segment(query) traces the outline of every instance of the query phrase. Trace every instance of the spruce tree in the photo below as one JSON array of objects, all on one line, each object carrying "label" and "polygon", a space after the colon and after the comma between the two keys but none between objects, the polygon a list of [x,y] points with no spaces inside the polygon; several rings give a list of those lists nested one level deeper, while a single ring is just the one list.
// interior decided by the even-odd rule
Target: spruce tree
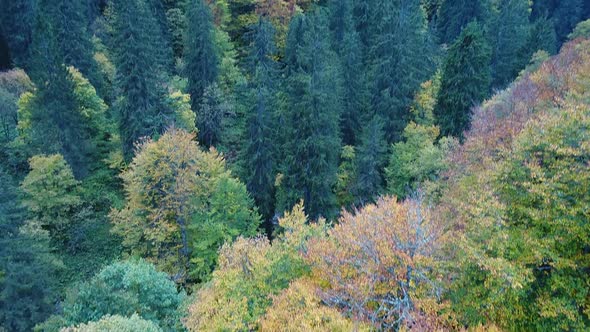
[{"label": "spruce tree", "polygon": [[463,132],[468,128],[471,108],[479,103],[489,95],[491,80],[490,66],[491,56],[491,51],[484,36],[481,26],[475,22],[471,22],[463,31],[459,37],[450,48],[443,67],[441,86],[435,109],[435,115],[443,136],[451,135],[456,136],[462,136]]},{"label": "spruce tree", "polygon": [[382,171],[386,161],[387,143],[385,139],[384,124],[382,119],[377,115],[368,122],[363,131],[360,145],[357,150],[355,165],[356,174],[355,175],[355,182],[353,186],[353,191],[357,205],[364,205],[373,201],[376,196],[380,194],[383,188],[383,184]]},{"label": "spruce tree", "polygon": [[84,121],[83,116],[79,111],[74,92],[75,85],[72,77],[64,63],[64,59],[53,27],[44,16],[39,15],[34,31],[31,49],[30,75],[37,88],[34,95],[24,95],[20,104],[24,108],[20,112],[19,124],[22,133],[28,132],[29,134],[23,137],[26,149],[32,154],[47,153],[61,153],[75,171],[76,176],[81,177],[87,175],[89,162],[87,151],[86,133],[82,125]]},{"label": "spruce tree", "polygon": [[372,51],[372,57],[375,64],[374,90],[372,102],[375,112],[385,120],[385,128],[389,142],[398,141],[409,119],[409,109],[415,93],[422,83],[432,74],[433,65],[429,56],[430,48],[425,14],[419,0],[403,0],[401,1],[387,1],[382,9],[384,17],[381,23],[379,35]]},{"label": "spruce tree", "polygon": [[513,80],[526,63],[519,58],[519,54],[527,41],[527,34],[529,26],[529,0],[501,0],[498,5],[498,11],[494,19],[492,31],[492,40],[493,50],[492,63],[493,81],[492,85],[497,88],[502,88]]},{"label": "spruce tree", "polygon": [[37,9],[37,0],[0,0],[0,26],[4,32],[6,40],[10,48],[15,65],[25,69],[29,69],[28,62],[30,52],[29,48],[32,42],[32,35],[36,17]]},{"label": "spruce tree", "polygon": [[64,59],[64,64],[73,66],[81,72],[91,83],[96,88],[101,91],[104,84],[98,70],[98,66],[94,58],[94,47],[88,30],[87,13],[88,4],[79,1],[61,0],[41,0],[39,3],[39,11],[48,17],[55,31],[58,43]]},{"label": "spruce tree", "polygon": [[563,0],[558,2],[553,17],[555,24],[555,30],[559,42],[563,43],[567,40],[567,36],[572,32],[575,27],[582,19],[583,11],[582,13],[584,0]]},{"label": "spruce tree", "polygon": [[336,214],[334,187],[336,181],[337,167],[340,144],[338,125],[341,106],[341,97],[338,90],[338,65],[334,60],[336,55],[330,50],[326,16],[324,11],[319,10],[310,17],[298,15],[293,21],[289,32],[286,59],[288,59],[288,75],[286,84],[288,100],[286,122],[285,127],[280,129],[286,134],[284,150],[285,157],[283,165],[284,176],[281,190],[284,190],[284,197],[279,210],[287,209],[303,198],[307,212],[313,220],[319,216],[332,217]]},{"label": "spruce tree", "polygon": [[191,96],[191,103],[193,110],[198,110],[206,88],[216,81],[218,73],[218,56],[214,41],[214,30],[211,11],[207,4],[202,0],[189,0],[187,14],[187,27],[184,51],[184,59],[186,63],[186,75],[188,78],[188,92]]},{"label": "spruce tree", "polygon": [[490,17],[492,8],[490,0],[443,0],[438,12],[438,21],[437,25],[438,33],[441,42],[449,44],[453,42],[461,32],[463,28],[467,26],[470,22],[475,21],[485,24]]},{"label": "spruce tree", "polygon": [[[247,121],[244,147],[242,148],[246,184],[249,191],[256,203],[262,216],[269,221],[274,212],[274,186],[276,166],[274,139],[275,135],[274,113],[278,105],[276,94],[277,74],[278,74],[276,62],[272,58],[276,53],[276,48],[274,43],[275,31],[272,25],[268,20],[261,18],[255,28],[250,57],[250,65],[253,70],[250,85],[251,96]],[[272,233],[271,227],[267,224],[267,232]]]},{"label": "spruce tree", "polygon": [[159,27],[143,0],[117,0],[112,2],[112,9],[114,13],[112,47],[115,51],[114,58],[117,69],[117,76],[116,81],[121,97],[117,106],[119,111],[121,139],[126,158],[130,159],[133,153],[134,145],[141,137],[157,135],[163,132],[167,125],[172,119],[171,111],[165,102],[166,92],[161,82],[166,77],[165,64],[158,48],[165,44],[157,42],[162,40]]}]

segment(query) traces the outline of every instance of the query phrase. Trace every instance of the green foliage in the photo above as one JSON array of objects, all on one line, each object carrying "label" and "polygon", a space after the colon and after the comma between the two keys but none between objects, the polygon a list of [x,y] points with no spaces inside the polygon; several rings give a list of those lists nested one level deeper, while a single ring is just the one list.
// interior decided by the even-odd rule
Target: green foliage
[{"label": "green foliage", "polygon": [[60,330],[63,332],[161,332],[162,330],[158,325],[150,321],[141,318],[136,314],[134,314],[129,318],[118,315],[106,315],[96,322],[90,322],[86,324],[81,324],[75,327],[71,327]]},{"label": "green foliage", "polygon": [[[154,322],[149,326],[159,326],[168,331],[182,330],[180,319],[183,315],[180,309],[186,295],[182,292],[178,292],[173,281],[169,280],[165,273],[157,271],[154,266],[142,260],[114,262],[103,269],[89,281],[81,284],[68,292],[63,304],[62,322],[66,326],[100,320],[106,315],[119,315],[129,317],[136,314],[143,320]],[[98,325],[106,324],[110,324],[104,321]],[[136,320],[138,324],[143,323]]]},{"label": "green foliage", "polygon": [[31,170],[21,184],[21,189],[25,194],[23,201],[29,212],[29,223],[48,232],[54,242],[63,245],[68,241],[74,215],[81,204],[79,193],[79,182],[75,180],[71,169],[61,155],[52,155],[48,156],[35,156],[30,159],[30,166]]},{"label": "green foliage", "polygon": [[215,38],[211,12],[207,4],[202,0],[190,0],[188,4],[186,37],[184,51],[184,60],[186,64],[185,72],[188,79],[188,87],[187,91],[191,96],[191,105],[194,110],[200,109],[200,105],[206,88],[216,81],[219,70],[218,51],[214,42]]},{"label": "green foliage", "polygon": [[56,289],[55,274],[60,271],[61,265],[57,257],[51,254],[49,240],[46,235],[37,233],[24,227],[25,221],[24,213],[19,206],[18,200],[20,192],[8,174],[0,167],[0,182],[2,186],[0,193],[0,246],[3,250],[0,254],[0,327],[12,331],[30,331],[35,324],[44,320],[53,312],[53,305],[56,295]]},{"label": "green foliage", "polygon": [[9,46],[11,54],[16,65],[28,69],[30,52],[30,47],[32,40],[32,34],[36,13],[36,0],[0,0],[0,7],[4,9],[0,13],[0,27],[3,32]]},{"label": "green foliage", "polygon": [[220,251],[218,269],[212,274],[212,280],[199,289],[185,324],[190,331],[230,330],[235,331],[251,330],[256,328],[258,320],[272,303],[271,295],[276,295],[289,286],[292,280],[309,273],[309,268],[299,253],[305,250],[308,239],[321,236],[325,231],[325,225],[321,224],[308,225],[303,206],[299,203],[292,212],[287,214],[278,222],[285,232],[276,237],[271,245],[267,239],[261,237],[249,239],[239,238],[232,244],[225,244]]},{"label": "green foliage", "polygon": [[282,209],[292,205],[303,198],[312,220],[321,215],[331,217],[336,214],[335,196],[332,190],[336,182],[338,156],[340,149],[338,121],[341,110],[339,83],[339,66],[334,62],[335,54],[330,50],[326,19],[324,11],[319,11],[310,17],[299,15],[292,20],[287,41],[286,57],[287,65],[286,91],[288,95],[288,113],[285,120],[284,135],[284,180],[280,189],[285,192],[285,200],[277,205]]},{"label": "green foliage", "polygon": [[493,28],[491,30],[493,50],[492,53],[492,69],[493,75],[492,86],[502,88],[514,79],[522,68],[521,67],[526,63],[518,56],[526,42],[529,22],[529,0],[500,0],[498,6],[498,11],[492,24]]},{"label": "green foliage", "polygon": [[436,144],[439,134],[439,129],[435,126],[428,126],[418,125],[412,122],[404,129],[404,135],[405,141],[396,143],[392,148],[388,165],[385,171],[387,182],[387,192],[400,198],[404,198],[413,192],[426,181],[434,181],[440,172],[445,169],[445,162],[444,157],[449,148],[450,141],[446,139],[442,139],[440,143]]},{"label": "green foliage", "polygon": [[386,1],[382,9],[383,17],[379,24],[380,29],[372,51],[372,58],[377,59],[374,71],[374,79],[375,83],[372,102],[375,112],[385,120],[385,131],[389,143],[399,140],[403,131],[409,120],[410,114],[409,110],[415,94],[419,88],[421,83],[431,76],[434,68],[431,56],[432,53],[429,34],[424,10],[419,0],[409,0],[405,1]]},{"label": "green foliage", "polygon": [[577,25],[576,26],[573,32],[568,35],[568,39],[570,40],[574,40],[577,38],[586,38],[586,39],[590,38],[590,20],[586,20],[586,21],[581,22]]},{"label": "green foliage", "polygon": [[251,63],[252,77],[250,84],[250,95],[248,101],[248,115],[246,125],[246,131],[243,136],[243,144],[241,160],[244,166],[244,178],[249,191],[254,199],[264,219],[269,220],[274,212],[274,183],[277,165],[276,154],[277,143],[273,140],[277,137],[275,125],[275,116],[278,106],[276,85],[278,72],[276,63],[272,58],[276,51],[274,42],[275,30],[269,21],[261,19],[255,28],[252,47],[249,59]]},{"label": "green foliage", "polygon": [[489,47],[480,26],[475,23],[471,23],[464,30],[449,50],[443,68],[440,91],[435,109],[435,117],[443,135],[462,136],[464,131],[468,129],[471,109],[489,95],[491,82],[490,63],[491,56]]},{"label": "green foliage", "polygon": [[355,164],[356,154],[354,146],[344,145],[340,157],[341,162],[338,169],[336,187],[336,195],[338,206],[346,208],[353,204],[355,197],[352,190],[355,178]]},{"label": "green foliage", "polygon": [[484,25],[489,20],[492,9],[492,2],[489,0],[443,0],[438,11],[438,20],[437,25],[439,37],[443,43],[450,44],[454,42],[457,37],[461,34],[462,30],[468,26],[470,22],[477,21],[480,25]]},{"label": "green foliage", "polygon": [[233,105],[223,92],[216,83],[205,88],[196,118],[196,125],[198,129],[199,142],[206,147],[213,147],[218,145],[221,141],[227,128],[227,120],[233,111]]},{"label": "green foliage", "polygon": [[126,201],[124,206],[121,210],[114,209],[111,213],[115,233],[123,237],[123,244],[132,255],[138,255],[146,258],[171,275],[174,280],[183,283],[205,279],[215,264],[216,252],[224,240],[233,239],[241,234],[254,235],[258,225],[259,217],[253,208],[253,202],[248,196],[244,185],[231,178],[223,160],[215,151],[202,152],[194,140],[194,136],[181,130],[171,129],[157,141],[146,141],[138,147],[137,153],[128,169],[121,175],[124,181]]},{"label": "green foliage", "polygon": [[376,115],[367,125],[364,129],[361,138],[361,143],[356,152],[355,167],[355,180],[352,189],[357,202],[360,206],[372,201],[382,191],[383,181],[381,173],[386,159],[387,146],[385,137],[383,120]]},{"label": "green foliage", "polygon": [[[498,177],[498,188],[501,200],[506,206],[505,222],[510,240],[506,242],[505,257],[512,260],[516,274],[521,274],[525,279],[527,292],[516,292],[516,300],[526,301],[527,305],[522,319],[525,326],[555,330],[587,328],[590,323],[590,305],[587,285],[590,281],[584,267],[588,265],[587,240],[590,236],[590,227],[586,221],[590,217],[587,208],[590,203],[590,195],[586,189],[590,183],[590,174],[587,161],[590,156],[589,141],[586,134],[590,126],[590,118],[585,106],[573,104],[556,112],[551,112],[530,123],[522,132],[515,143],[513,152],[501,168]],[[533,318],[533,312],[538,312],[541,316]]]},{"label": "green foliage", "polygon": [[227,172],[215,180],[213,191],[209,193],[207,208],[196,211],[193,217],[193,221],[189,227],[189,233],[193,241],[192,247],[193,253],[191,260],[192,265],[191,272],[195,280],[207,280],[217,264],[218,249],[225,243],[230,243],[239,236],[252,236],[257,234],[260,217],[253,209],[254,201],[250,197],[244,185],[237,180],[230,177]]},{"label": "green foliage", "polygon": [[117,72],[116,86],[120,94],[116,106],[119,117],[119,128],[124,152],[127,160],[131,159],[135,143],[141,138],[155,136],[162,133],[173,117],[172,112],[166,102],[167,94],[161,81],[165,79],[168,60],[164,55],[168,53],[163,48],[168,46],[164,41],[159,24],[144,0],[117,0],[111,2],[111,24],[112,36],[110,43]]}]

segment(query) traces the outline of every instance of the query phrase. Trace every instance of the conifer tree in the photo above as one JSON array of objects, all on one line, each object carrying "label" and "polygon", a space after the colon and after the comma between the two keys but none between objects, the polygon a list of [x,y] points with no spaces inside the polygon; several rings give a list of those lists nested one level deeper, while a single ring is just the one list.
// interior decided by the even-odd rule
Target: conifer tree
[{"label": "conifer tree", "polygon": [[101,91],[103,84],[102,79],[98,72],[98,66],[94,58],[94,46],[92,43],[88,29],[87,15],[88,4],[79,1],[59,0],[42,0],[38,3],[40,12],[49,17],[50,23],[55,30],[57,40],[63,56],[63,60],[66,65],[73,66],[83,74],[98,91]]},{"label": "conifer tree", "polygon": [[76,176],[82,177],[87,174],[90,161],[88,157],[87,134],[84,127],[84,117],[78,106],[75,93],[75,84],[73,78],[68,69],[64,64],[62,55],[54,28],[43,16],[39,15],[35,27],[31,49],[30,75],[37,88],[34,94],[26,94],[21,97],[19,116],[19,128],[21,132],[20,138],[24,144],[23,149],[30,152],[29,157],[35,154],[46,153],[61,153],[75,171]]},{"label": "conifer tree", "polygon": [[15,65],[25,69],[29,69],[28,62],[30,52],[29,48],[32,42],[32,35],[37,11],[36,0],[0,0],[0,26],[5,34],[6,40],[10,48]]},{"label": "conifer tree", "polygon": [[529,20],[529,0],[501,0],[498,5],[498,11],[494,19],[492,31],[492,43],[493,47],[492,64],[493,80],[492,85],[497,88],[502,88],[516,77],[526,62],[521,61],[519,54],[526,43]]},{"label": "conifer tree", "polygon": [[11,68],[12,64],[12,62],[10,54],[10,50],[3,31],[2,27],[0,25],[0,71],[7,70]]},{"label": "conifer tree", "polygon": [[41,232],[34,233],[23,227],[25,218],[18,200],[20,193],[13,180],[0,165],[0,182],[2,186],[0,193],[0,246],[2,250],[0,257],[0,326],[11,331],[31,331],[34,325],[43,321],[53,312],[56,286],[54,276],[57,271],[58,260],[50,252],[48,237]]},{"label": "conifer tree", "polygon": [[[261,18],[255,28],[250,57],[250,65],[253,71],[250,86],[252,96],[249,106],[249,112],[246,127],[245,141],[243,149],[243,159],[246,184],[249,191],[257,204],[259,211],[265,220],[269,220],[274,212],[274,184],[276,168],[276,159],[274,141],[275,133],[274,120],[274,113],[278,105],[276,100],[277,66],[272,57],[276,52],[274,41],[275,31],[272,25],[268,20]],[[268,224],[267,231],[272,232]]]},{"label": "conifer tree", "polygon": [[358,204],[363,205],[372,202],[375,197],[380,194],[383,187],[383,179],[381,173],[386,160],[387,144],[385,137],[383,120],[377,114],[368,122],[363,131],[359,148],[357,149],[356,160],[356,177],[353,189]]},{"label": "conifer tree", "polygon": [[438,21],[437,26],[439,37],[441,42],[449,44],[453,42],[461,32],[470,22],[477,21],[481,24],[485,24],[491,15],[491,0],[443,0],[438,12]]},{"label": "conifer tree", "polygon": [[165,101],[167,95],[161,82],[166,75],[164,57],[161,56],[159,49],[163,44],[160,29],[147,6],[143,0],[117,0],[112,2],[112,9],[114,13],[113,26],[114,34],[112,42],[112,46],[115,51],[115,61],[117,69],[117,87],[120,91],[121,97],[117,106],[119,111],[121,138],[125,155],[127,159],[131,158],[136,141],[143,137],[161,134],[172,119],[170,110]]},{"label": "conifer tree", "polygon": [[189,0],[187,14],[187,27],[184,51],[184,59],[186,63],[186,75],[188,78],[188,92],[191,96],[191,105],[194,110],[198,110],[206,88],[216,81],[218,73],[218,56],[215,44],[214,30],[211,11],[207,4],[202,0]]},{"label": "conifer tree", "polygon": [[286,84],[288,99],[288,112],[284,129],[286,137],[283,149],[285,154],[283,166],[284,176],[281,190],[285,191],[284,200],[279,205],[282,211],[302,199],[311,218],[315,219],[319,216],[331,217],[336,214],[335,195],[332,189],[336,182],[337,166],[340,144],[338,123],[341,106],[341,97],[337,89],[339,76],[337,63],[334,62],[335,56],[329,46],[329,34],[327,28],[327,19],[324,11],[319,10],[310,17],[299,15],[293,19],[287,40],[286,56],[288,77]]},{"label": "conifer tree", "polygon": [[534,53],[540,50],[544,50],[550,54],[555,54],[557,51],[557,37],[552,20],[544,16],[537,19],[529,26],[527,41],[523,48],[525,55],[521,55],[521,59],[526,62],[531,58]]},{"label": "conifer tree", "polygon": [[577,24],[577,23],[581,21],[583,17],[583,6],[584,0],[571,0],[563,1],[563,0],[558,2],[558,3],[553,14],[553,18],[555,23],[555,29],[558,40],[561,44],[567,40],[567,36],[571,33]]},{"label": "conifer tree", "polygon": [[469,124],[471,108],[481,102],[490,93],[491,76],[490,69],[491,53],[485,37],[479,24],[473,22],[468,25],[450,48],[443,67],[440,91],[435,109],[435,115],[443,136],[451,135],[456,136],[462,136],[464,130],[466,130]]},{"label": "conifer tree", "polygon": [[415,93],[422,83],[431,75],[433,68],[429,55],[430,51],[427,24],[425,14],[419,0],[403,0],[401,1],[387,1],[382,9],[384,16],[380,26],[379,36],[372,51],[372,56],[376,64],[374,70],[375,74],[374,81],[373,105],[375,112],[385,120],[385,129],[389,142],[398,141],[409,119],[409,109]]}]

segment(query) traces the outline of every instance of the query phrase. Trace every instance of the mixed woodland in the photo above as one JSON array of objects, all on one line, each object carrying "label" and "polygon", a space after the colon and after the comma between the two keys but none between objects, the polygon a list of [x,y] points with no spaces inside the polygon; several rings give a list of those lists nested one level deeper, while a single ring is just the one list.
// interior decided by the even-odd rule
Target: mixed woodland
[{"label": "mixed woodland", "polygon": [[580,0],[0,0],[0,331],[96,332],[101,331],[586,331],[590,330],[590,1]]}]

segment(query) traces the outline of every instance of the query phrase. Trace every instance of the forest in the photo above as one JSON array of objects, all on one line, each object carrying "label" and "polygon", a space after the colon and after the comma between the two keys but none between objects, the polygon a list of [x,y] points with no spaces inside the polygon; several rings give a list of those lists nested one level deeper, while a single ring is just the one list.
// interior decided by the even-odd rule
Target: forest
[{"label": "forest", "polygon": [[276,331],[590,331],[590,0],[0,0],[0,332],[40,331],[61,332]]}]

